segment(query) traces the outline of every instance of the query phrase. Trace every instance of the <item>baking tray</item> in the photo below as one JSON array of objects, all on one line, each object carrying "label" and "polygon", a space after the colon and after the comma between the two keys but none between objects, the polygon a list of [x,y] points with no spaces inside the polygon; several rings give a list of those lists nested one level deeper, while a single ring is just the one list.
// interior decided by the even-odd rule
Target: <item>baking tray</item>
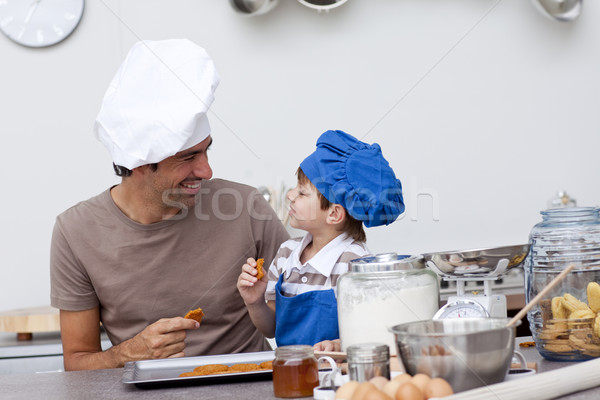
[{"label": "baking tray", "polygon": [[126,384],[132,384],[141,388],[147,388],[194,385],[241,381],[264,380],[272,380],[272,370],[264,370],[186,377],[179,377],[180,373],[192,371],[197,366],[212,364],[224,364],[229,366],[240,363],[260,363],[266,361],[271,361],[275,359],[274,351],[265,351],[263,352],[243,353],[220,355],[177,358],[129,362],[125,364],[122,382]]}]

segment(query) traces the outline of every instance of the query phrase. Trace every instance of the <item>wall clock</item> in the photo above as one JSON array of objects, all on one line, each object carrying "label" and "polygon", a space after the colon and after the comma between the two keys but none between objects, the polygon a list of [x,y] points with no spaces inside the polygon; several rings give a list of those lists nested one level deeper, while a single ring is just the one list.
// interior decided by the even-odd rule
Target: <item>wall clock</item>
[{"label": "wall clock", "polygon": [[74,31],[82,17],[84,8],[84,0],[0,0],[0,29],[9,38],[19,44],[29,47],[47,47],[58,43],[64,40]]}]

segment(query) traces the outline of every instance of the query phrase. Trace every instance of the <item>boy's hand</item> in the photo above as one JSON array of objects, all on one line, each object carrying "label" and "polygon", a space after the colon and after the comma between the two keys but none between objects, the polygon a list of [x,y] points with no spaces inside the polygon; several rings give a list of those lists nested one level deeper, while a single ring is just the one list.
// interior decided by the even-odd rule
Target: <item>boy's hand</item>
[{"label": "boy's hand", "polygon": [[266,290],[267,283],[265,277],[259,281],[256,277],[257,273],[256,264],[257,266],[256,260],[252,258],[248,258],[246,262],[242,267],[242,271],[238,279],[237,287],[246,305],[251,305],[256,303],[259,301],[264,301],[264,294]]},{"label": "boy's hand", "polygon": [[325,351],[340,352],[341,350],[341,341],[340,339],[336,339],[334,340],[327,340],[317,343],[313,346],[313,350],[316,351]]}]

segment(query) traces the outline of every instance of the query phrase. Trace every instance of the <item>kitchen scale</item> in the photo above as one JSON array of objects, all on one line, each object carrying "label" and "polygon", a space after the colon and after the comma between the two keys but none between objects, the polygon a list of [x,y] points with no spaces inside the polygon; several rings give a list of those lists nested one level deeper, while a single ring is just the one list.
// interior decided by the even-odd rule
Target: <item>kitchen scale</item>
[{"label": "kitchen scale", "polygon": [[[519,266],[523,262],[529,250],[529,245],[504,246],[503,247],[445,252],[429,253],[423,255],[427,266],[444,280],[456,283],[457,294],[448,298],[447,303],[434,315],[433,319],[458,318],[507,318],[506,296],[492,293],[492,283],[496,280],[500,279],[507,270]],[[484,281],[483,291],[474,291],[466,292],[465,287],[468,281]]]}]

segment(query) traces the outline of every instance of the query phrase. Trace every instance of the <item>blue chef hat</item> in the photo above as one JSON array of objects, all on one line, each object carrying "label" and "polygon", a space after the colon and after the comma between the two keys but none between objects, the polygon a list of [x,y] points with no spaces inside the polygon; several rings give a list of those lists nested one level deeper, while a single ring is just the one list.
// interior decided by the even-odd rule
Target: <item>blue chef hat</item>
[{"label": "blue chef hat", "polygon": [[329,130],[323,133],[318,140],[316,150],[301,163],[300,167],[311,182],[330,202],[342,205],[352,217],[363,222],[366,227],[391,224],[405,209],[403,201],[401,182],[397,179],[387,160],[383,156],[380,146],[376,143],[371,145],[360,141],[345,132]]}]

